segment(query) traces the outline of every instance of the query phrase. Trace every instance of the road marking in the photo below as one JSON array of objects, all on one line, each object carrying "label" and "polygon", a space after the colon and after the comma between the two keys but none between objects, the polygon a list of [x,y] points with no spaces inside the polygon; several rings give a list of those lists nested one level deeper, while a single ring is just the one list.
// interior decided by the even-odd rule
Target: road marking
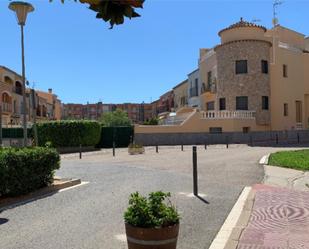
[{"label": "road marking", "polygon": [[72,186],[67,188],[61,189],[58,191],[56,192],[62,192],[73,189],[74,188],[81,187],[79,186],[85,185],[90,183],[88,182],[84,182],[83,180],[80,184]]},{"label": "road marking", "polygon": [[[189,198],[192,198],[196,196],[192,193],[186,192],[178,192],[179,195],[181,195],[185,196]],[[202,193],[198,193],[198,196],[201,197],[206,197],[207,195]]]},{"label": "road marking", "polygon": [[115,238],[120,241],[122,242],[126,242],[127,241],[126,234],[119,234],[115,235]]},{"label": "road marking", "polygon": [[264,156],[260,159],[259,164],[262,165],[267,165],[268,163],[269,154]]}]

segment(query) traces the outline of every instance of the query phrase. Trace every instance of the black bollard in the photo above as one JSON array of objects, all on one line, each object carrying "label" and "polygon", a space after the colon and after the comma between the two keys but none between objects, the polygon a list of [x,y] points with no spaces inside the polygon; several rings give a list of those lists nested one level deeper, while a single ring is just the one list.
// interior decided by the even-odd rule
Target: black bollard
[{"label": "black bollard", "polygon": [[181,151],[184,151],[183,144],[181,146]]},{"label": "black bollard", "polygon": [[156,153],[159,153],[158,149],[158,145],[156,145]]},{"label": "black bollard", "polygon": [[113,142],[113,157],[115,157],[115,142]]},{"label": "black bollard", "polygon": [[204,146],[205,150],[207,150],[207,144],[206,142]]},{"label": "black bollard", "polygon": [[196,146],[193,146],[193,193],[196,197],[198,194],[198,181],[197,164],[197,150]]},{"label": "black bollard", "polygon": [[226,136],[226,147],[228,150],[229,146],[229,138],[230,137]]},{"label": "black bollard", "polygon": [[79,150],[79,158],[82,159],[82,145],[80,143]]}]

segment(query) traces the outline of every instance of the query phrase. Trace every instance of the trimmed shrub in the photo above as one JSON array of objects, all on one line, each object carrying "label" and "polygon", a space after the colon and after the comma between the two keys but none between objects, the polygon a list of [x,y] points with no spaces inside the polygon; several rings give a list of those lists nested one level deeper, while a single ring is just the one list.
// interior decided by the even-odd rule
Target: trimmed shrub
[{"label": "trimmed shrub", "polygon": [[110,148],[113,146],[113,142],[115,139],[115,143],[116,147],[128,147],[128,145],[132,142],[131,139],[133,140],[134,134],[134,129],[132,126],[126,127],[108,127],[102,126],[101,137],[99,142],[96,147],[103,148]]},{"label": "trimmed shrub", "polygon": [[[23,138],[23,128],[2,128],[2,137],[5,138],[10,138],[14,139]],[[27,134],[28,138],[32,137],[32,129],[30,129],[28,128]]]},{"label": "trimmed shrub", "polygon": [[33,148],[23,148],[19,149],[13,148],[5,148],[0,150],[0,195],[15,196],[25,194],[40,188],[46,186],[52,182],[54,174],[54,171],[60,168],[60,158],[58,153],[55,149],[40,147],[35,147]]},{"label": "trimmed shrub", "polygon": [[76,147],[80,145],[85,146],[94,146],[98,143],[100,139],[101,127],[99,123],[94,121],[54,121],[50,122],[41,123],[37,124],[39,146],[44,146],[49,141],[52,145],[52,146],[57,148],[62,147]]}]

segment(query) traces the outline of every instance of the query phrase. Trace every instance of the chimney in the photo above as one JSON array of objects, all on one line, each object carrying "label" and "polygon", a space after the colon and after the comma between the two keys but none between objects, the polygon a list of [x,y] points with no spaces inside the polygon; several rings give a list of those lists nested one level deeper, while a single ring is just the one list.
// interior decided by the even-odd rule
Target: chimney
[{"label": "chimney", "polygon": [[49,88],[48,91],[48,93],[52,94],[52,88]]}]

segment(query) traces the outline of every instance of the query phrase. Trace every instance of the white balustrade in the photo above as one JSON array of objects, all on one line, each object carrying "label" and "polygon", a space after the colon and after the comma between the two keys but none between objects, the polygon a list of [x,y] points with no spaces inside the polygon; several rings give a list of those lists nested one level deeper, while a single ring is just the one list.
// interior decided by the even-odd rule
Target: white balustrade
[{"label": "white balustrade", "polygon": [[201,112],[203,120],[204,119],[255,119],[255,111],[208,111],[204,112]]}]

